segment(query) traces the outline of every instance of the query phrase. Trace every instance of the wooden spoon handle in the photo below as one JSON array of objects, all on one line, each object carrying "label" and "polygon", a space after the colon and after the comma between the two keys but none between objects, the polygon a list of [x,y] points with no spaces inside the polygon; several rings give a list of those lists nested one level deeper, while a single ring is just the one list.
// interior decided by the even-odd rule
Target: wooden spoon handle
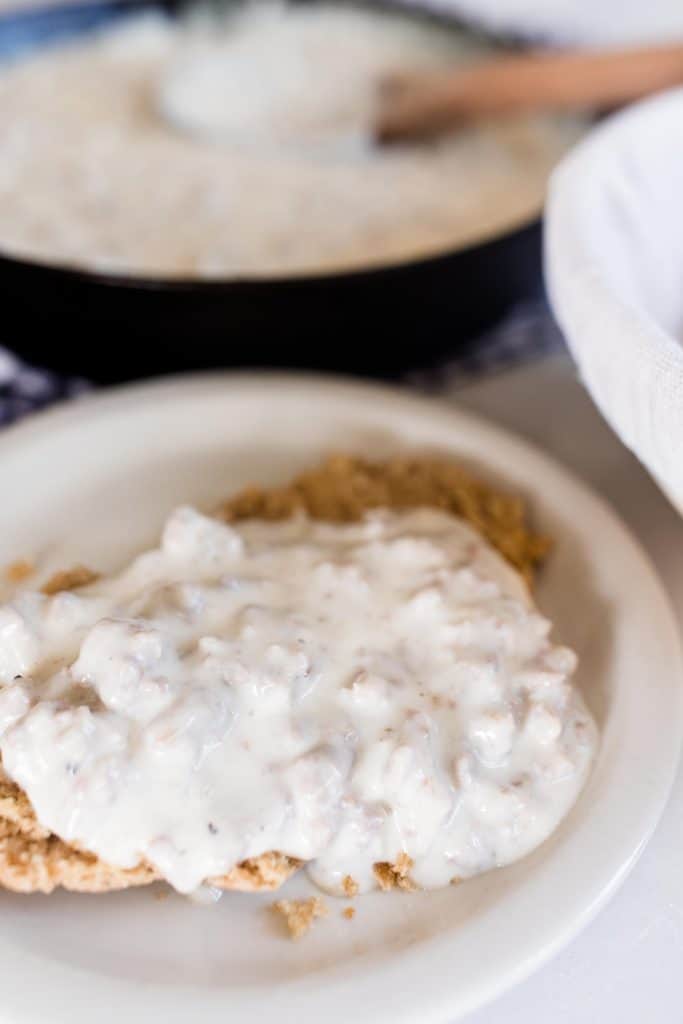
[{"label": "wooden spoon handle", "polygon": [[617,106],[683,82],[683,49],[683,44],[604,52],[535,53],[492,60],[454,72],[399,77],[385,84],[375,127],[376,138],[383,143],[428,137],[440,134],[458,125],[481,117],[539,111],[595,109]]}]

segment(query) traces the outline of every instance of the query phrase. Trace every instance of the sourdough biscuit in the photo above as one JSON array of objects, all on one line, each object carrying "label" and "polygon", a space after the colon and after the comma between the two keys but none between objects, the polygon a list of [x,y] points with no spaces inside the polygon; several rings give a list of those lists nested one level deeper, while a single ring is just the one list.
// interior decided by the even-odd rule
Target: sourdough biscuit
[{"label": "sourdough biscuit", "polygon": [[[249,487],[222,505],[218,514],[230,522],[250,518],[282,519],[303,511],[312,517],[340,523],[358,520],[370,509],[428,506],[445,510],[468,521],[530,582],[535,568],[549,549],[548,541],[528,528],[523,502],[482,482],[459,465],[444,458],[402,457],[379,463],[344,455],[330,457],[320,466],[297,477],[292,483],[278,488]],[[148,884],[158,879],[156,871],[144,862],[127,871],[107,864],[91,854],[67,844],[39,824],[25,794],[3,774],[0,763],[0,886],[19,892],[49,892],[60,886],[75,891],[97,893]],[[219,888],[253,892],[277,889],[303,863],[274,850],[238,864],[227,875],[209,882]],[[376,865],[375,874],[382,888],[412,888],[407,861]],[[49,579],[42,591],[52,593],[93,582],[96,574],[79,567]]]}]

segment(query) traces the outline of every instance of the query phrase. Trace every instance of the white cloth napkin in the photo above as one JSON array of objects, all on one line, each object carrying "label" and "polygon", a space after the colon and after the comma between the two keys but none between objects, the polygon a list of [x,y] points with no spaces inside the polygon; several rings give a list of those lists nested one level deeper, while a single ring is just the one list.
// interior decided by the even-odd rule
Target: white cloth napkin
[{"label": "white cloth napkin", "polygon": [[683,512],[683,89],[678,89],[632,107],[596,128],[560,165],[551,180],[546,215],[546,271],[551,303],[590,393],[612,427],[641,460]]}]

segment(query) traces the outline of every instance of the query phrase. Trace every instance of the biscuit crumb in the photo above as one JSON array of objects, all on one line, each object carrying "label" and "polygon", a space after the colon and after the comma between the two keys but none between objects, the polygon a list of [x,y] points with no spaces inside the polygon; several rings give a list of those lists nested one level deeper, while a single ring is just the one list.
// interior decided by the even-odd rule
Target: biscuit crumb
[{"label": "biscuit crumb", "polygon": [[463,878],[459,876],[454,876],[450,881],[450,885],[456,886],[461,884],[463,882]]},{"label": "biscuit crumb", "polygon": [[8,581],[12,583],[20,583],[34,573],[35,567],[33,563],[26,559],[19,559],[9,564],[5,570],[5,576]]},{"label": "biscuit crumb", "polygon": [[283,916],[292,938],[299,939],[309,931],[315,919],[326,916],[328,912],[328,908],[322,899],[318,897],[312,897],[306,900],[278,900],[272,904],[272,908],[279,914]]},{"label": "biscuit crumb", "polygon": [[349,875],[345,875],[342,881],[342,888],[345,895],[349,898],[355,897],[359,891],[359,884]]},{"label": "biscuit crumb", "polygon": [[393,865],[386,862],[378,862],[373,865],[373,872],[381,890],[388,891],[396,888],[406,891],[413,891],[417,888],[409,876],[409,872],[413,866],[413,860],[405,852],[401,852]]},{"label": "biscuit crumb", "polygon": [[354,907],[350,906],[342,910],[342,916],[347,919],[350,920],[354,918],[356,912]]},{"label": "biscuit crumb", "polygon": [[154,895],[154,899],[158,902],[166,901],[170,896],[170,892],[167,888],[163,888],[156,891]]},{"label": "biscuit crumb", "polygon": [[72,590],[89,584],[94,582],[98,579],[100,574],[95,572],[84,566],[78,565],[68,570],[60,571],[52,575],[41,589],[42,593],[50,596],[63,591]]}]

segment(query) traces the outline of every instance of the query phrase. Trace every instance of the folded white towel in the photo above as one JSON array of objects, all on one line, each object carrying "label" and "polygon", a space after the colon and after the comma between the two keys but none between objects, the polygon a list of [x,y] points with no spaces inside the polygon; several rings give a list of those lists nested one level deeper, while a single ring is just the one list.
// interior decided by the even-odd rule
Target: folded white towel
[{"label": "folded white towel", "polygon": [[546,215],[546,275],[552,305],[589,391],[611,425],[683,511],[683,89],[678,89],[632,107],[602,124],[560,164],[551,180]]}]

